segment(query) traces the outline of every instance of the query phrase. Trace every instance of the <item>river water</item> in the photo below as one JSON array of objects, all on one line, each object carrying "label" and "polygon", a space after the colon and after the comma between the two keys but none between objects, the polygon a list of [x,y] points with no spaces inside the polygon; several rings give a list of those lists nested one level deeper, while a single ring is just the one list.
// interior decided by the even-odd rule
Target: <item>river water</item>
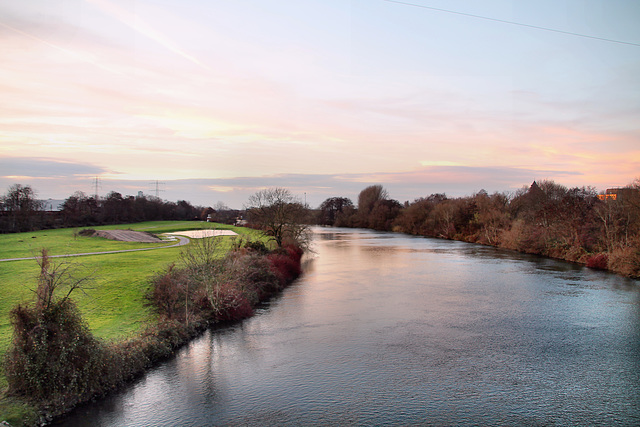
[{"label": "river water", "polygon": [[68,426],[353,425],[640,425],[640,282],[562,262],[465,243],[362,230],[319,228],[315,230],[315,254],[307,264],[304,276],[248,320],[234,326],[211,331],[181,350],[177,357],[161,365],[127,389],[100,402],[80,408],[60,423]]}]

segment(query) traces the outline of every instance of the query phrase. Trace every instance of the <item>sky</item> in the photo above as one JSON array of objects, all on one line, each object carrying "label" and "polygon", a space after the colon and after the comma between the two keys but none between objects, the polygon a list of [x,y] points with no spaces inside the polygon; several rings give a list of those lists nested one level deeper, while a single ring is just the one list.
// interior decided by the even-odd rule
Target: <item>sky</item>
[{"label": "sky", "polygon": [[41,198],[64,199],[76,191],[103,196],[113,190],[125,195],[147,194],[209,207],[221,202],[232,208],[242,208],[250,195],[263,188],[284,187],[314,208],[328,197],[349,197],[356,203],[358,193],[369,185],[380,184],[400,203],[440,192],[456,198],[480,191],[514,191],[536,180],[549,179],[566,186],[592,186],[600,190],[630,184],[640,173],[640,3],[636,0],[482,0],[67,0],[0,0],[0,194],[14,183],[31,186]]}]

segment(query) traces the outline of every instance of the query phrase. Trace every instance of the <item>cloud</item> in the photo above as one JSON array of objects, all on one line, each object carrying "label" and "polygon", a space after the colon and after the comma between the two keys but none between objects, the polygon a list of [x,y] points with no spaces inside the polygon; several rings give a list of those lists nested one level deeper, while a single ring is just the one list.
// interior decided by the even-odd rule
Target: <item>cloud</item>
[{"label": "cloud", "polygon": [[[411,171],[390,173],[305,174],[281,174],[252,177],[243,177],[208,179],[189,179],[164,181],[160,188],[160,197],[170,200],[188,200],[197,205],[213,205],[220,200],[233,208],[241,208],[250,196],[260,189],[274,187],[283,187],[288,189],[302,201],[306,200],[310,207],[318,207],[326,198],[338,196],[351,198],[355,202],[360,191],[370,185],[381,184],[389,191],[391,197],[402,202],[409,201],[435,193],[444,193],[452,197],[470,195],[482,189],[489,192],[502,191],[511,191],[529,184],[534,180],[552,179],[559,183],[571,186],[572,180],[580,177],[580,173],[566,170],[532,169],[500,167],[430,166]],[[136,194],[138,190],[150,195],[155,193],[149,181],[131,181],[103,180],[104,189],[111,186],[124,194]]]},{"label": "cloud", "polygon": [[7,158],[0,158],[0,169],[2,172],[1,178],[6,178],[17,177],[24,178],[65,178],[83,176],[95,176],[107,172],[104,168],[98,166],[40,158],[18,157],[11,157]]},{"label": "cloud", "polygon": [[[80,50],[69,48],[42,38],[31,32],[25,31],[8,24],[4,22],[0,22],[0,28],[9,30],[25,38],[38,43],[50,49],[52,49],[76,61],[90,64],[105,71],[112,74],[121,75],[122,73],[115,69],[106,66],[95,58],[92,54]],[[35,26],[30,23],[24,26],[34,27]],[[56,28],[55,25],[50,28]]]},{"label": "cloud", "polygon": [[[549,179],[569,187],[595,184],[586,181],[581,173],[569,170],[543,168],[539,169],[505,167],[426,166],[415,170],[395,173],[298,174],[279,174],[251,177],[163,180],[157,186],[150,180],[119,179],[115,173],[112,178],[99,180],[98,194],[103,197],[111,191],[134,196],[141,192],[147,195],[157,195],[163,199],[171,201],[186,200],[195,205],[212,206],[220,201],[233,208],[241,209],[252,194],[263,188],[282,187],[289,189],[301,201],[306,201],[313,209],[330,197],[347,197],[356,203],[359,192],[370,185],[381,184],[389,191],[390,197],[401,202],[410,201],[436,193],[444,193],[451,197],[467,196],[484,189],[490,193],[512,191],[531,184],[535,180]],[[17,179],[11,176],[0,177],[0,187],[6,188],[15,183],[32,186],[41,198],[65,199],[78,190],[92,195],[95,189],[94,175],[100,175],[101,167],[40,159],[0,159],[0,168],[16,173],[30,173],[35,175],[28,179]],[[620,178],[620,182],[602,181],[599,190],[618,185],[625,185],[636,177],[630,175]]]},{"label": "cloud", "polygon": [[[381,182],[397,200],[409,200],[441,191],[453,196],[470,194],[482,188],[491,191],[512,189],[547,177],[568,186],[595,185],[601,188],[627,184],[640,169],[639,128],[640,63],[621,47],[570,51],[555,45],[550,63],[538,42],[519,38],[461,48],[460,40],[429,36],[453,31],[470,40],[465,28],[423,24],[424,18],[398,8],[404,19],[389,20],[387,14],[361,2],[357,19],[343,6],[317,2],[312,5],[274,5],[266,15],[261,8],[248,10],[239,3],[175,2],[127,4],[118,0],[74,0],[70,2],[5,2],[0,22],[0,158],[0,185],[23,181],[49,197],[66,198],[75,190],[93,192],[92,177],[100,175],[102,195],[112,190],[126,194],[153,193],[152,180],[166,181],[159,196],[170,200],[185,199],[204,206],[220,201],[239,208],[260,187],[285,186],[315,206],[331,195],[355,198],[365,186]],[[331,32],[316,24],[321,17],[332,21]]]},{"label": "cloud", "polygon": [[153,40],[167,49],[172,52],[208,70],[206,66],[197,59],[180,48],[175,42],[143,20],[140,16],[125,9],[121,8],[116,4],[108,1],[100,0],[87,0],[87,2],[92,4],[105,13],[133,29],[137,32]]}]

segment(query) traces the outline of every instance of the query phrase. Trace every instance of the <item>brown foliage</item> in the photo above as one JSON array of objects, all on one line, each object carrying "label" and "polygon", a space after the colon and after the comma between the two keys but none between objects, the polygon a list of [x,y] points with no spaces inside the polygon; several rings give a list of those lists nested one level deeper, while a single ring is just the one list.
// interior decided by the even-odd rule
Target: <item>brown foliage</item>
[{"label": "brown foliage", "polygon": [[612,271],[631,277],[640,277],[640,245],[635,245],[622,248],[617,248],[610,252],[608,266]]},{"label": "brown foliage", "polygon": [[617,199],[599,200],[596,191],[591,187],[567,188],[552,181],[545,180],[522,189],[511,195],[496,193],[489,195],[483,190],[472,196],[452,199],[442,194],[434,194],[426,198],[421,198],[394,209],[383,209],[380,197],[382,186],[369,186],[360,194],[357,221],[345,222],[339,225],[368,227],[380,230],[390,230],[426,236],[460,240],[485,244],[577,262],[586,263],[593,253],[608,253],[608,268],[625,275],[639,276],[638,255],[640,248],[640,188],[640,178],[632,185],[618,191],[622,195]]},{"label": "brown foliage", "polygon": [[590,268],[606,270],[608,266],[608,255],[603,253],[594,254],[587,257],[586,262],[586,266]]}]

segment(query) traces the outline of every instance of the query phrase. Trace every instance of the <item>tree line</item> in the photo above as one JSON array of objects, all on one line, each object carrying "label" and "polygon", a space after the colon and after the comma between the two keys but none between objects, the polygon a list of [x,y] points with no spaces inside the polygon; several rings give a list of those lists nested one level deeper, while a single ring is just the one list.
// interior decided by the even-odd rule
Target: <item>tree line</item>
[{"label": "tree line", "polygon": [[211,207],[195,206],[184,200],[173,202],[163,200],[157,197],[144,195],[132,196],[113,191],[103,198],[88,195],[82,192],[75,192],[65,200],[59,211],[46,211],[43,202],[38,199],[33,187],[14,184],[8,190],[6,194],[0,197],[0,233],[7,233],[33,231],[44,229],[68,227],[90,226],[158,220],[205,220],[209,217],[216,222],[229,223],[234,221],[239,213],[219,203],[215,209]]},{"label": "tree line", "polygon": [[391,231],[477,243],[581,263],[591,267],[611,270],[632,277],[640,277],[640,178],[614,194],[600,194],[592,187],[568,188],[549,180],[534,183],[513,193],[488,193],[483,190],[470,196],[451,198],[443,194],[433,194],[403,204],[390,198],[387,191],[380,185],[369,186],[359,193],[357,207],[349,198],[335,197],[325,200],[318,209],[316,223],[323,225],[368,228],[383,231]]},{"label": "tree line", "polygon": [[[316,211],[316,217],[310,219],[308,209],[285,189],[262,190],[250,198],[247,213],[249,224],[264,230],[280,247],[284,240],[307,241],[305,224],[312,223],[342,227],[356,227],[472,242],[581,263],[591,267],[611,270],[632,277],[640,277],[640,178],[613,194],[600,194],[592,187],[568,188],[548,179],[511,193],[497,192],[490,194],[483,190],[470,196],[452,198],[443,193],[432,194],[403,204],[391,198],[382,185],[372,185],[361,191],[356,205],[346,197],[333,197],[325,200]],[[59,213],[45,212],[31,187],[15,184],[0,200],[0,233],[30,231],[45,228],[84,226],[152,220],[204,220],[208,217],[217,222],[233,222],[240,213],[221,205],[216,208],[195,206],[186,201],[169,202],[150,196],[124,196],[114,191],[100,199],[77,192],[65,200]]]}]

